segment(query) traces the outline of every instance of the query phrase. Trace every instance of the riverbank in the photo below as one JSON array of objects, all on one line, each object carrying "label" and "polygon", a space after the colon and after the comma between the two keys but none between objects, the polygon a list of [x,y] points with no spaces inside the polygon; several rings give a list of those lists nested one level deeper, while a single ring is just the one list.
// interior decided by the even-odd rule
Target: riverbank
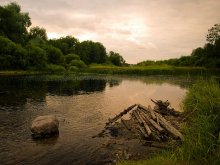
[{"label": "riverbank", "polygon": [[146,160],[133,161],[129,161],[118,163],[121,165],[144,165],[146,164],[151,165],[157,164],[161,165],[190,164],[213,164],[215,165],[220,164],[220,113],[220,90],[219,83],[213,80],[198,82],[191,87],[185,98],[183,102],[184,113],[186,118],[186,124],[183,129],[184,133],[184,140],[182,144],[177,148],[173,150],[166,151]]},{"label": "riverbank", "polygon": [[138,66],[132,66],[120,67],[114,66],[96,65],[92,65],[90,66],[85,68],[77,69],[73,71],[65,70],[49,69],[51,70],[42,70],[38,71],[34,70],[19,70],[3,71],[5,70],[0,71],[0,76],[3,75],[27,75],[48,74],[70,74],[74,73],[81,74],[87,73],[85,74],[100,74],[121,75],[138,75],[142,76],[155,75],[191,75],[200,76],[215,75],[219,76],[220,70],[218,69],[208,69],[201,67],[175,67],[166,65],[156,66],[146,66],[142,67]]},{"label": "riverbank", "polygon": [[81,70],[82,72],[87,73],[105,74],[109,74],[128,75],[142,75],[146,76],[151,75],[197,75],[201,76],[212,75],[218,75],[220,71],[219,69],[208,69],[201,67],[177,67],[166,65],[162,65],[142,66],[135,66],[119,67],[113,66],[93,65],[89,67]]}]

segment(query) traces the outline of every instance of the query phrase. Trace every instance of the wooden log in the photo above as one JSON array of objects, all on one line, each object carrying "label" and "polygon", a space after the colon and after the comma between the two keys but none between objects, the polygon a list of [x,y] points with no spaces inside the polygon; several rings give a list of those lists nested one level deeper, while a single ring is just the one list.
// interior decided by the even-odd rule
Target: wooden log
[{"label": "wooden log", "polygon": [[160,124],[171,134],[175,137],[173,138],[178,138],[176,139],[181,138],[179,139],[183,140],[183,135],[175,128],[169,123],[168,122],[165,118],[163,118],[160,114],[156,113],[156,114],[159,119]]},{"label": "wooden log", "polygon": [[147,124],[146,122],[141,115],[138,110],[136,112],[140,119],[143,124],[143,126],[144,126],[146,130],[148,135],[150,136],[152,133],[151,129],[150,128]]},{"label": "wooden log", "polygon": [[146,113],[150,113],[150,110],[146,107],[140,104],[138,104],[137,108],[139,108],[143,110],[145,114]]},{"label": "wooden log", "polygon": [[154,128],[160,132],[161,133],[166,131],[152,119],[146,114],[145,114],[141,111],[144,117],[145,117],[145,122],[147,120]]},{"label": "wooden log", "polygon": [[140,125],[143,125],[143,123],[139,117],[135,109],[133,112],[133,114],[134,116]]},{"label": "wooden log", "polygon": [[112,123],[117,121],[119,119],[124,115],[128,113],[130,111],[135,107],[136,107],[136,104],[133,105],[124,110],[113,118],[108,120],[110,121],[105,124],[108,125]]},{"label": "wooden log", "polygon": [[153,111],[153,110],[149,104],[148,109],[149,109],[153,120],[156,120],[156,116],[154,112]]},{"label": "wooden log", "polygon": [[149,137],[143,128],[139,125],[137,125],[137,127],[141,132],[145,138],[149,138]]},{"label": "wooden log", "polygon": [[128,128],[129,132],[131,129],[124,119],[121,119],[121,121],[127,130]]}]

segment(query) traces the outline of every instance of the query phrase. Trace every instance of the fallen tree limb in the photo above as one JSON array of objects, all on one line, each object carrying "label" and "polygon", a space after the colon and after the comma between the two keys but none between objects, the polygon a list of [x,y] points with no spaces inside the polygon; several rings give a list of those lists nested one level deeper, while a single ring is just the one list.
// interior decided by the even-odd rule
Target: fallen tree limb
[{"label": "fallen tree limb", "polygon": [[145,118],[145,120],[146,120],[150,121],[148,122],[151,123],[152,126],[161,133],[163,133],[165,130],[152,119],[146,114],[145,115],[142,111],[142,113]]},{"label": "fallen tree limb", "polygon": [[156,113],[156,114],[159,119],[160,124],[171,134],[175,137],[174,138],[178,139],[179,137],[182,141],[183,139],[183,135],[175,128],[169,123],[168,123],[166,119],[161,116],[160,114]]},{"label": "fallen tree limb", "polygon": [[143,126],[144,126],[146,130],[148,135],[150,136],[152,133],[151,129],[150,128],[147,124],[145,120],[144,120],[142,116],[139,112],[138,109],[136,112],[140,119],[143,124]]},{"label": "fallen tree limb", "polygon": [[119,119],[124,115],[126,114],[133,109],[136,105],[137,104],[135,104],[131,106],[126,109],[114,117],[114,118],[108,120],[110,121],[106,123],[106,126],[112,123],[117,121]]}]

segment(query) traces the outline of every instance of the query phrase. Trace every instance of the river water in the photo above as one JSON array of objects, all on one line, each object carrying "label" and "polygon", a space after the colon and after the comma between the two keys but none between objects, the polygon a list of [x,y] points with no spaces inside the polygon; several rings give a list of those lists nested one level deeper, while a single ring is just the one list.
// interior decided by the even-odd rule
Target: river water
[{"label": "river water", "polygon": [[[101,131],[108,119],[132,104],[137,103],[145,105],[153,105],[149,99],[170,100],[171,106],[177,110],[181,111],[181,101],[185,95],[188,88],[192,81],[190,78],[167,77],[161,76],[148,77],[98,76],[79,76],[39,75],[37,76],[6,76],[0,77],[0,164],[70,164],[104,164],[111,158],[111,150],[103,147],[104,138],[91,138]],[[35,140],[31,138],[30,126],[33,119],[40,115],[47,115],[54,114],[58,117],[60,123],[59,130],[59,136],[42,140]]]}]

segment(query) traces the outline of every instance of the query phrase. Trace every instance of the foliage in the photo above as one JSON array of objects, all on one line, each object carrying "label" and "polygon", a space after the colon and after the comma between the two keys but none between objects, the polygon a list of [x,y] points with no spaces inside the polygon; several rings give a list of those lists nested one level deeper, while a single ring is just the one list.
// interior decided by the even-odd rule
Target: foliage
[{"label": "foliage", "polygon": [[78,68],[77,66],[70,66],[69,69],[69,71],[74,72],[75,72],[79,69]]},{"label": "foliage", "polygon": [[17,43],[19,43],[23,44],[26,42],[27,38],[27,33],[28,35],[27,28],[31,25],[31,21],[29,16],[28,13],[22,13],[21,10],[20,6],[17,3],[13,2],[5,6],[0,6],[0,35],[4,36]]},{"label": "foliage", "polygon": [[24,49],[19,45],[14,43],[10,40],[4,37],[0,36],[0,60],[1,66],[0,64],[0,69],[17,69],[22,68],[20,69],[25,69],[27,64],[26,54],[26,50]]},{"label": "foliage", "polygon": [[219,40],[220,38],[220,24],[215,24],[213,27],[208,30],[207,38],[206,39],[209,43],[214,44],[216,40]]},{"label": "foliage", "polygon": [[28,58],[27,56],[29,63],[29,68],[41,69],[45,68],[47,61],[47,56],[45,51],[39,47],[34,45],[28,45],[26,49],[27,49]]},{"label": "foliage", "polygon": [[48,71],[52,73],[61,72],[65,72],[66,70],[63,66],[52,64],[48,64],[46,67],[46,71]]},{"label": "foliage", "polygon": [[117,66],[121,66],[125,64],[125,61],[122,56],[118,53],[116,53],[112,51],[110,51],[109,55],[109,59],[111,63]]},{"label": "foliage", "polygon": [[85,68],[86,66],[86,65],[83,61],[79,60],[73,60],[70,62],[70,66],[75,66],[79,68]]},{"label": "foliage", "polygon": [[50,45],[43,45],[42,48],[43,49],[45,50],[47,57],[47,63],[52,64],[62,65],[64,61],[64,57],[60,49],[54,47]]},{"label": "foliage", "polygon": [[78,55],[74,54],[69,54],[65,56],[65,63],[68,64],[73,60],[80,60],[80,57]]},{"label": "foliage", "polygon": [[55,47],[60,49],[64,55],[72,53],[76,53],[76,46],[78,43],[79,42],[78,39],[75,38],[71,36],[65,36],[67,37],[62,37],[58,39],[53,39],[49,40],[49,44],[50,44]]},{"label": "foliage", "polygon": [[83,41],[77,45],[76,53],[80,56],[81,60],[83,60],[86,64],[95,63],[103,63],[105,62],[107,57],[106,53],[106,49],[102,44],[98,42],[88,41]]},{"label": "foliage", "polygon": [[47,40],[47,36],[46,31],[44,28],[39,28],[41,27],[38,26],[30,28],[29,35],[29,39],[36,39],[40,40],[45,41]]}]

